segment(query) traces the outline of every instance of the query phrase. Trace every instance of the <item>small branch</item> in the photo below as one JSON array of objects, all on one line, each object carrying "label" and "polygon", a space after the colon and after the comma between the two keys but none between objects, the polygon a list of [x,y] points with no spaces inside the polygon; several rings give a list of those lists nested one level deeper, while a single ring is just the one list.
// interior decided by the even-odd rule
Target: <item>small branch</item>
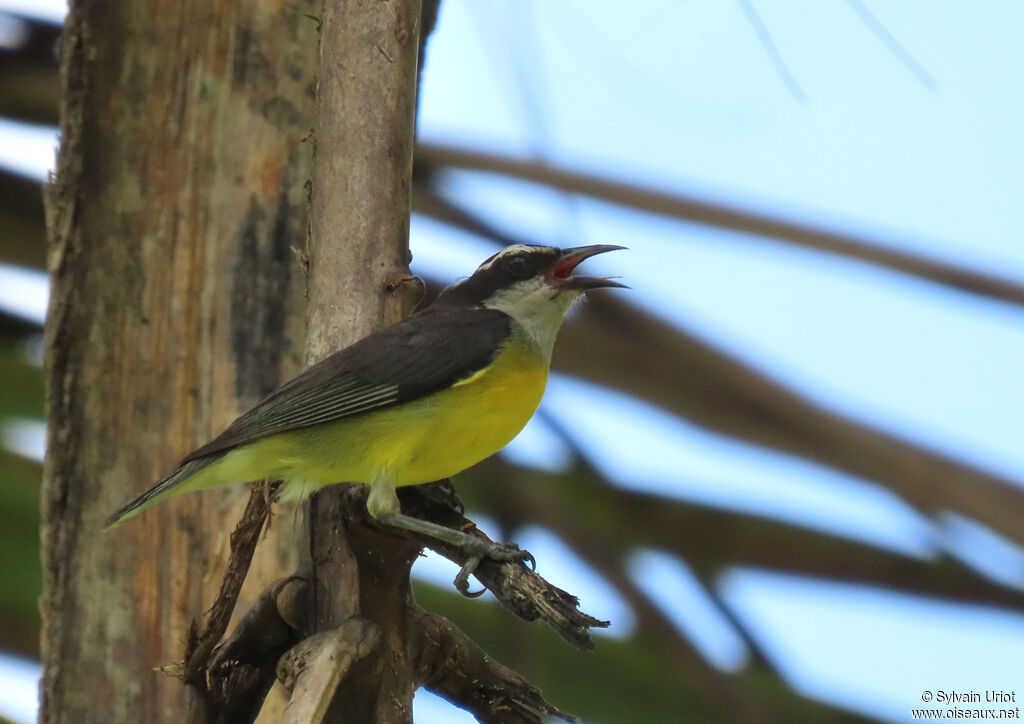
[{"label": "small branch", "polygon": [[279,483],[262,481],[253,486],[247,506],[230,539],[230,556],[217,599],[205,615],[200,634],[198,621],[193,621],[190,627],[184,660],[183,678],[185,682],[201,688],[205,687],[204,674],[211,653],[226,631],[243,583],[248,572],[260,533],[269,513],[271,501]]},{"label": "small branch", "polygon": [[337,694],[344,681],[352,676],[354,670],[381,646],[384,637],[380,627],[360,617],[349,617],[337,628],[315,634],[291,649],[281,659],[277,668],[278,679],[293,693],[286,709],[281,724],[320,724],[325,721]]},{"label": "small branch", "polygon": [[[589,634],[590,628],[607,628],[611,622],[597,619],[580,611],[577,597],[553,585],[521,563],[501,563],[485,560],[478,568],[474,576],[508,609],[518,617],[526,621],[542,620],[554,629],[563,639],[582,649],[593,649],[594,644]],[[432,548],[451,560],[461,564],[465,560],[460,556],[454,556],[431,543]]]},{"label": "small branch", "polygon": [[[548,624],[565,640],[581,649],[592,649],[594,645],[588,629],[608,627],[610,622],[599,620],[580,611],[577,597],[549,583],[521,562],[502,562],[483,560],[473,574],[504,606],[518,617],[529,622],[540,620]],[[399,489],[403,512],[490,540],[474,523],[459,512],[461,505],[452,493],[448,501],[435,494],[439,487],[435,486],[418,486]],[[419,542],[460,565],[466,562],[466,555],[455,547],[432,538],[415,536]]]},{"label": "small branch", "polygon": [[848,4],[864,23],[879,39],[894,56],[913,74],[926,89],[934,92],[938,88],[934,79],[924,67],[897,39],[886,27],[867,7],[861,0],[847,0]]},{"label": "small branch", "polygon": [[739,5],[750,23],[762,46],[775,68],[778,75],[797,102],[805,102],[807,98],[806,94],[787,65],[767,26],[754,7],[751,0],[738,0]]},{"label": "small branch", "polygon": [[[379,624],[359,616],[350,616],[337,627],[300,640],[307,631],[313,585],[306,577],[293,576],[273,582],[265,588],[226,641],[213,648],[226,628],[271,501],[263,485],[255,487],[244,515],[233,535],[231,556],[218,599],[205,617],[202,634],[194,623],[185,662],[192,677],[187,688],[198,695],[189,700],[189,724],[219,721],[248,724],[256,719],[275,676],[293,692],[283,722],[324,722],[352,703],[344,687],[360,687],[367,676],[376,681],[381,673],[371,664],[386,632]],[[478,714],[484,721],[538,724],[551,715],[574,720],[545,702],[537,690],[517,674],[492,661],[454,625],[404,602],[399,615],[416,659],[417,677],[446,697]],[[474,574],[507,608],[525,621],[544,620],[566,640],[581,648],[593,648],[588,629],[609,625],[579,611],[576,597],[548,583],[523,565],[484,560]],[[461,512],[461,504],[448,481],[405,489],[399,492],[407,513],[486,538]],[[347,509],[365,511],[366,486],[349,486],[342,489],[342,502]],[[461,551],[431,539],[414,538],[415,543],[429,545],[460,565],[466,559]],[[355,524],[392,535],[396,531],[374,522],[366,512]]]},{"label": "small branch", "polygon": [[500,722],[504,724],[545,724],[550,716],[556,716],[567,722],[577,722],[576,718],[560,711],[545,701],[539,690],[513,671],[490,658],[476,643],[450,621],[442,617],[413,608],[409,615],[417,617],[422,638],[421,652],[417,665],[420,680],[427,689],[474,714],[482,722]]},{"label": "small branch", "polygon": [[564,191],[581,194],[633,209],[751,235],[752,240],[770,239],[850,258],[961,290],[1024,307],[1024,286],[1009,278],[963,268],[894,248],[894,243],[863,238],[814,226],[801,224],[696,197],[669,193],[568,170],[533,161],[480,153],[421,143],[416,150],[416,176],[428,175],[443,168],[458,168],[497,174],[530,181]]},{"label": "small branch", "polygon": [[228,639],[216,648],[208,665],[207,680],[209,707],[218,713],[219,720],[240,724],[248,724],[255,721],[275,677],[278,660],[286,650],[298,640],[302,626],[310,585],[305,579],[292,575],[269,584],[242,618]]},{"label": "small branch", "polygon": [[[489,485],[498,490],[516,489],[517,496],[486,496],[480,510],[518,524],[526,520],[549,528],[565,540],[573,537],[575,529],[586,528],[582,538],[592,548],[595,527],[586,521],[616,516],[619,526],[612,541],[629,541],[630,549],[647,547],[677,554],[688,561],[696,576],[709,580],[730,565],[762,568],[892,589],[903,593],[1018,609],[1024,601],[1024,594],[991,581],[948,558],[918,559],[831,534],[739,512],[709,508],[671,498],[622,488],[581,467],[558,473],[519,468],[497,460],[487,460],[465,476],[467,487]],[[586,501],[588,516],[576,515],[582,500]]]}]

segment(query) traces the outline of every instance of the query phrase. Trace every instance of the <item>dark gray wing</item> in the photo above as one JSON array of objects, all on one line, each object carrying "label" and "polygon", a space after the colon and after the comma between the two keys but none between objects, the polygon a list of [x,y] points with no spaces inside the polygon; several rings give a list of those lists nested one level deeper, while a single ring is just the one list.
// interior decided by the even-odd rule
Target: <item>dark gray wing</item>
[{"label": "dark gray wing", "polygon": [[480,308],[452,308],[433,306],[398,324],[369,336],[318,363],[276,390],[239,418],[215,439],[185,457],[182,464],[280,433],[334,421],[419,398],[448,387],[487,366],[495,356],[509,334],[511,321],[503,312]]}]

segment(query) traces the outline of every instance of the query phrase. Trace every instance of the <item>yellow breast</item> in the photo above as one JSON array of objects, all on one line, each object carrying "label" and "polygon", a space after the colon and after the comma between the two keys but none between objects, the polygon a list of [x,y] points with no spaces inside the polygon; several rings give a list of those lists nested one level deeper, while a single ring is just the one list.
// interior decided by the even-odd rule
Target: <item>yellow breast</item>
[{"label": "yellow breast", "polygon": [[500,450],[517,435],[538,408],[548,378],[548,361],[530,344],[513,335],[490,366],[447,389],[424,398],[335,423],[327,424],[278,435],[240,450],[235,462],[251,466],[259,457],[260,476],[274,476],[294,481],[307,488],[343,481],[370,483],[382,477],[397,486],[425,483],[456,474]]},{"label": "yellow breast", "polygon": [[[548,375],[548,364],[527,344],[508,344],[489,367],[443,391],[411,405],[421,420],[411,425],[403,425],[402,446],[407,452],[394,477],[395,485],[422,483],[454,475],[502,449],[519,433],[536,411],[543,395]],[[384,457],[396,450],[383,440],[379,452]]]}]

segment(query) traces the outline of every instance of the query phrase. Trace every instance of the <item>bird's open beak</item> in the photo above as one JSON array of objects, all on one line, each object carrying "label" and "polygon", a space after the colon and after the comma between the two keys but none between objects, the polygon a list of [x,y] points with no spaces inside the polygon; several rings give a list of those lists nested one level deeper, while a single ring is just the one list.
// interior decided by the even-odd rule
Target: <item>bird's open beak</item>
[{"label": "bird's open beak", "polygon": [[593,289],[614,287],[621,288],[629,288],[610,277],[576,276],[572,275],[573,270],[584,260],[595,255],[610,251],[626,249],[626,247],[614,245],[592,245],[565,249],[553,266],[548,278],[554,286],[584,291]]}]

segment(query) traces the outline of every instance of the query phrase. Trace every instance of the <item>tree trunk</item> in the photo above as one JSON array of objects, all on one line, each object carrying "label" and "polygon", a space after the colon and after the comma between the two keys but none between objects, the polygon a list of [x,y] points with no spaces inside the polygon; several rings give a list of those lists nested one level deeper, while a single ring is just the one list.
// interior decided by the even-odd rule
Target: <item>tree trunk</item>
[{"label": "tree trunk", "polygon": [[[307,361],[311,363],[408,314],[422,296],[422,285],[409,274],[408,237],[421,10],[420,0],[383,3],[372,0],[325,4],[321,41],[321,66],[317,98],[317,143],[312,192]],[[420,546],[404,538],[382,534],[353,523],[360,512],[351,508],[362,504],[337,485],[319,492],[307,505],[305,569],[314,583],[309,632],[337,636],[327,642],[347,654],[351,662],[337,679],[295,689],[292,706],[323,700],[330,708],[330,715],[302,714],[306,721],[411,722],[411,699],[417,683],[413,650],[417,644],[408,628],[409,570]]]},{"label": "tree trunk", "polygon": [[[240,486],[184,496],[163,504],[110,533],[101,532],[102,520],[123,501],[169,472],[180,457],[210,437],[299,366],[302,345],[302,266],[291,250],[307,233],[305,184],[311,172],[310,122],[314,105],[318,3],[311,0],[234,2],[201,0],[104,3],[72,2],[62,42],[62,144],[55,182],[48,188],[49,263],[53,287],[47,330],[48,444],[43,490],[42,722],[182,722],[186,705],[179,680],[153,670],[181,661],[188,624],[212,602],[221,578],[231,527],[247,497]],[[264,583],[294,570],[294,527],[286,519],[262,545],[241,604],[242,611]]]},{"label": "tree trunk", "polygon": [[[496,663],[448,621],[420,610],[412,600],[408,573],[422,543],[367,521],[362,488],[333,485],[308,504],[298,546],[295,525],[277,525],[282,540],[265,542],[236,612],[247,611],[229,639],[208,658],[235,599],[228,584],[217,593],[231,549],[230,581],[242,581],[267,503],[253,496],[237,536],[229,533],[246,497],[238,490],[206,491],[169,501],[111,533],[101,532],[102,521],[119,503],[173,469],[175,460],[207,439],[296,367],[300,301],[308,299],[306,361],[311,362],[412,311],[423,285],[409,274],[408,234],[421,1],[353,0],[324,7],[315,105],[316,8],[245,8],[209,4],[171,8],[75,6],[68,17],[63,45],[63,145],[47,204],[53,291],[47,335],[49,440],[44,483],[43,722],[185,722],[278,720],[259,706],[274,667],[292,696],[282,716],[285,723],[351,722],[411,724],[412,693],[422,682],[488,721],[540,723],[547,714],[558,714],[527,681]],[[521,566],[490,561],[477,572],[500,591],[511,579],[541,585],[541,594],[519,591],[518,601],[566,601],[572,619],[576,602]],[[314,114],[317,120],[315,162],[305,140]],[[293,258],[291,244],[309,229],[309,248]],[[261,652],[258,662],[242,661],[252,644]],[[575,627],[584,629],[601,622],[580,615]],[[290,552],[304,550],[298,577]],[[305,189],[312,174],[309,219]],[[163,665],[175,678],[153,672]]]}]

